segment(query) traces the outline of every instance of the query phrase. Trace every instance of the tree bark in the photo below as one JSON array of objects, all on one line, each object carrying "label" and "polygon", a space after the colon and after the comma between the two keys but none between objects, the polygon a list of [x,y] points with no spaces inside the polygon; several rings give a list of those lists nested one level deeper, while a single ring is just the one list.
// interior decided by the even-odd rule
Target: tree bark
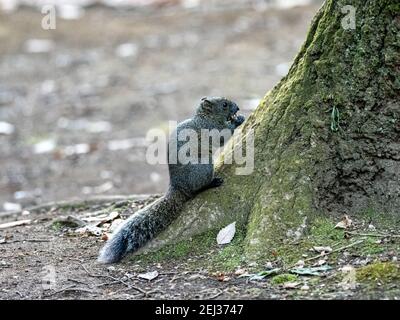
[{"label": "tree bark", "polygon": [[[316,217],[325,216],[337,219],[344,214],[356,215],[368,210],[394,215],[400,215],[400,110],[399,102],[400,76],[400,5],[398,0],[327,0],[314,18],[306,39],[287,75],[267,94],[243,127],[243,137],[250,129],[254,129],[255,168],[252,174],[245,176],[235,175],[236,165],[217,164],[218,174],[226,180],[222,187],[206,191],[188,203],[183,213],[162,235],[149,244],[146,249],[158,248],[163,244],[187,238],[213,228],[220,228],[234,221],[246,229],[245,254],[252,259],[266,258],[284,242],[296,240],[306,235]],[[355,29],[345,29],[341,23],[345,16],[341,9],[349,4],[355,8]],[[235,147],[237,139],[232,139],[224,151],[225,155]]]}]

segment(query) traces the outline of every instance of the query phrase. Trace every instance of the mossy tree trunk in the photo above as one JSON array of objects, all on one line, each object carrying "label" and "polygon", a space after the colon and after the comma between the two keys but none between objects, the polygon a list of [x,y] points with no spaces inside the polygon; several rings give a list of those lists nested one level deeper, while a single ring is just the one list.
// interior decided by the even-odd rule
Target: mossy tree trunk
[{"label": "mossy tree trunk", "polygon": [[[235,175],[236,165],[219,165],[218,173],[226,180],[222,187],[204,192],[189,203],[181,215],[168,230],[149,245],[153,248],[168,242],[186,238],[213,228],[218,228],[235,221],[247,230],[244,245],[246,256],[256,259],[267,257],[284,242],[299,239],[307,233],[315,218],[323,215],[338,218],[344,214],[355,215],[369,208],[387,214],[400,214],[400,108],[399,104],[400,74],[400,5],[398,0],[327,0],[323,5],[313,20],[305,42],[288,73],[265,97],[243,127],[244,136],[251,128],[255,132],[255,168],[252,174],[245,176]],[[355,8],[355,29],[345,29],[341,21],[346,18],[341,8],[350,5]],[[332,123],[332,111],[339,111],[340,117],[338,122]],[[233,139],[224,151],[229,153],[236,143]],[[338,131],[332,130],[331,125],[339,126]]]}]

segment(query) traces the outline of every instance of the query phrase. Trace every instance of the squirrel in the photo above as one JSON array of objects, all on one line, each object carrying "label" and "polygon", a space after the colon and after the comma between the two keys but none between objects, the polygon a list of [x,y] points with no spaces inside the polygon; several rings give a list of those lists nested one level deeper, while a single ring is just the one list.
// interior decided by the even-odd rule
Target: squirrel
[{"label": "squirrel", "polygon": [[[101,250],[97,262],[108,264],[118,262],[129,253],[133,253],[166,228],[179,214],[186,202],[202,191],[222,185],[224,179],[214,176],[214,168],[212,160],[205,164],[198,155],[197,161],[186,163],[178,161],[171,161],[171,143],[168,149],[168,165],[170,181],[167,193],[159,199],[135,213],[120,225]],[[175,139],[179,133],[186,129],[194,130],[199,138],[202,129],[209,130],[215,129],[219,132],[227,128],[232,134],[235,129],[243,123],[245,119],[243,115],[237,115],[239,108],[236,103],[222,97],[203,97],[198,105],[195,116],[178,124],[176,129],[169,140]],[[177,140],[177,149],[178,153],[184,142]],[[207,146],[210,156],[212,146],[209,142]],[[222,146],[226,141],[221,140],[217,142]]]}]

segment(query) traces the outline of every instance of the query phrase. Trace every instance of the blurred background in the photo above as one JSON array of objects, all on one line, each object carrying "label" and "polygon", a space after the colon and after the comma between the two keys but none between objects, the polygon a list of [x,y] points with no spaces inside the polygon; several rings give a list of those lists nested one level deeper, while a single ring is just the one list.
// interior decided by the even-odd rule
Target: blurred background
[{"label": "blurred background", "polygon": [[[83,0],[68,1],[60,0],[0,0],[0,212],[49,201],[106,194],[160,193],[165,191],[168,181],[167,166],[146,164],[146,132],[153,127],[167,129],[169,119],[179,121],[192,116],[200,98],[207,95],[225,96],[237,102],[246,116],[257,106],[258,101],[285,75],[304,40],[311,19],[321,5],[320,0],[217,0],[105,0],[101,1]],[[56,4],[56,30],[42,29],[42,5]]]}]

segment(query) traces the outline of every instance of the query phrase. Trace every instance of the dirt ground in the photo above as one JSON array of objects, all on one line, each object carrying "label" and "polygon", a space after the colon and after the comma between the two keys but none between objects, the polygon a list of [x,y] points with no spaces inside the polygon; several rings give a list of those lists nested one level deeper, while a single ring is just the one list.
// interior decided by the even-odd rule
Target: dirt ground
[{"label": "dirt ground", "polygon": [[[79,228],[71,224],[62,224],[60,218],[70,216],[81,219],[86,216],[96,217],[108,207],[118,211],[123,218],[128,207],[132,213],[155,199],[138,196],[137,200],[131,202],[121,201],[106,203],[99,205],[82,205],[57,207],[1,218],[0,223],[28,220],[25,225],[0,229],[0,299],[400,299],[400,267],[398,263],[400,239],[390,228],[365,231],[366,226],[361,223],[356,223],[358,234],[350,237],[343,247],[337,249],[337,254],[325,255],[307,262],[307,258],[303,258],[305,264],[314,268],[323,267],[327,268],[315,275],[295,275],[282,272],[262,278],[253,275],[252,270],[270,270],[281,266],[280,256],[263,266],[257,266],[241,260],[229,271],[214,262],[213,258],[231,246],[223,248],[213,242],[204,250],[189,249],[184,255],[168,255],[166,259],[150,259],[154,254],[126,258],[121,263],[109,266],[97,264],[96,259],[100,248],[104,243],[104,233],[78,232]],[[312,257],[316,254],[299,247],[303,257]],[[354,279],[349,278],[348,270],[358,272]],[[156,273],[148,279],[142,279],[143,274]],[[358,274],[363,274],[365,279],[359,280]],[[394,236],[376,236],[381,234]],[[225,254],[224,259],[231,258]]]}]

